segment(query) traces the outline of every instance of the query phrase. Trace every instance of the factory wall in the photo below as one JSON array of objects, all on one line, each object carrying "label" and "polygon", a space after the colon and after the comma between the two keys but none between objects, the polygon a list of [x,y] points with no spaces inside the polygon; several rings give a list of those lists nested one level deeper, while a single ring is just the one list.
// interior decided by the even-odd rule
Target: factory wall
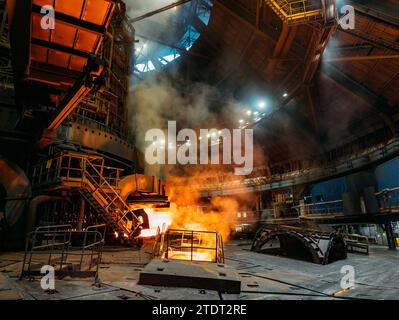
[{"label": "factory wall", "polygon": [[345,177],[341,177],[315,184],[310,187],[310,195],[312,198],[312,202],[329,201],[339,200],[342,199],[342,194],[347,191],[347,186]]},{"label": "factory wall", "polygon": [[377,182],[377,190],[380,191],[388,188],[392,188],[399,187],[399,157],[397,157],[380,165],[376,167],[375,174]]},{"label": "factory wall", "polygon": [[314,184],[310,186],[310,196],[312,196],[312,202],[318,202],[317,200],[321,195],[324,201],[342,200],[342,194],[347,192],[362,193],[363,188],[374,187],[376,192],[385,189],[399,187],[399,156],[378,166],[373,170],[356,173],[343,177],[337,178]]}]

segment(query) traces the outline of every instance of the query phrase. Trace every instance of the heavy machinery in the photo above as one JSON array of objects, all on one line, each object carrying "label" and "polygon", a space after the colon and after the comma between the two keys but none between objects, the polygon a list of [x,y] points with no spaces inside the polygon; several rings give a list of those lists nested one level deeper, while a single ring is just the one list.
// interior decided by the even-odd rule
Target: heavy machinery
[{"label": "heavy machinery", "polygon": [[335,232],[324,232],[297,227],[265,225],[259,229],[254,238],[252,245],[251,250],[257,252],[272,253],[320,264],[328,264],[341,259],[346,259],[347,253],[346,245],[342,235]]},{"label": "heavy machinery", "polygon": [[25,235],[38,227],[48,225],[71,225],[73,229],[82,230],[89,226],[104,222],[123,238],[131,239],[136,237],[142,228],[149,227],[148,218],[142,208],[169,205],[164,186],[157,178],[142,175],[143,167],[139,151],[133,147],[134,143],[128,120],[127,101],[130,77],[132,72],[135,31],[128,19],[123,1],[106,0],[78,1],[56,0],[51,2],[40,0],[8,0],[5,4],[1,2],[2,24],[10,37],[1,37],[9,51],[9,65],[13,67],[13,76],[9,83],[7,97],[0,96],[0,112],[14,115],[0,122],[0,172],[6,172],[0,180],[0,213],[7,219],[1,219],[0,242],[2,248],[24,243]]}]

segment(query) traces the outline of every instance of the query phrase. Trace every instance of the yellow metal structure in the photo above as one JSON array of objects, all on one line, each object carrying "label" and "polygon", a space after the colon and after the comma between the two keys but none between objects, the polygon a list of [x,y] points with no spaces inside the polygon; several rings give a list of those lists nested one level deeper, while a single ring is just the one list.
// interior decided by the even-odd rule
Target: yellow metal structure
[{"label": "yellow metal structure", "polygon": [[307,23],[313,21],[323,21],[325,18],[325,4],[324,0],[319,0],[315,1],[309,0],[266,0],[267,4],[272,8],[279,17],[289,25],[295,25]]},{"label": "yellow metal structure", "polygon": [[66,153],[49,160],[42,165],[33,168],[32,175],[32,185],[40,186],[60,184],[63,188],[77,188],[81,194],[99,214],[101,214],[110,226],[120,234],[124,234],[128,237],[134,237],[139,230],[141,223],[133,211],[120,195],[120,191],[117,186],[120,179],[121,169],[105,166],[103,157],[86,155],[76,153]]}]

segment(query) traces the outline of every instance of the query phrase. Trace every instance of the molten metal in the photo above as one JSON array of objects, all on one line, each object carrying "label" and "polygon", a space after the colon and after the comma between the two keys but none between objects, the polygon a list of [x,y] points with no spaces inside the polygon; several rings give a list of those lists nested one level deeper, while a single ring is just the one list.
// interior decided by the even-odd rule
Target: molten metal
[{"label": "molten metal", "polygon": [[158,230],[163,230],[165,231],[172,223],[172,215],[168,212],[154,212],[154,210],[150,208],[149,208],[144,209],[144,210],[148,216],[150,228],[141,230],[140,237],[152,237],[157,235]]}]

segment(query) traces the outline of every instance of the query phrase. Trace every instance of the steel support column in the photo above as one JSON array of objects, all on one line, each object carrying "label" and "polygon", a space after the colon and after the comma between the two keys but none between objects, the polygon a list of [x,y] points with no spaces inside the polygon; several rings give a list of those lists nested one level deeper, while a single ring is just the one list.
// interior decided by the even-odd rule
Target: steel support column
[{"label": "steel support column", "polygon": [[387,238],[388,246],[390,250],[396,250],[396,240],[394,236],[393,228],[392,227],[392,223],[390,222],[388,222],[384,225],[385,229]]},{"label": "steel support column", "polygon": [[82,229],[84,219],[85,205],[85,201],[83,198],[80,200],[80,204],[79,219],[77,229],[79,231],[83,230]]}]

